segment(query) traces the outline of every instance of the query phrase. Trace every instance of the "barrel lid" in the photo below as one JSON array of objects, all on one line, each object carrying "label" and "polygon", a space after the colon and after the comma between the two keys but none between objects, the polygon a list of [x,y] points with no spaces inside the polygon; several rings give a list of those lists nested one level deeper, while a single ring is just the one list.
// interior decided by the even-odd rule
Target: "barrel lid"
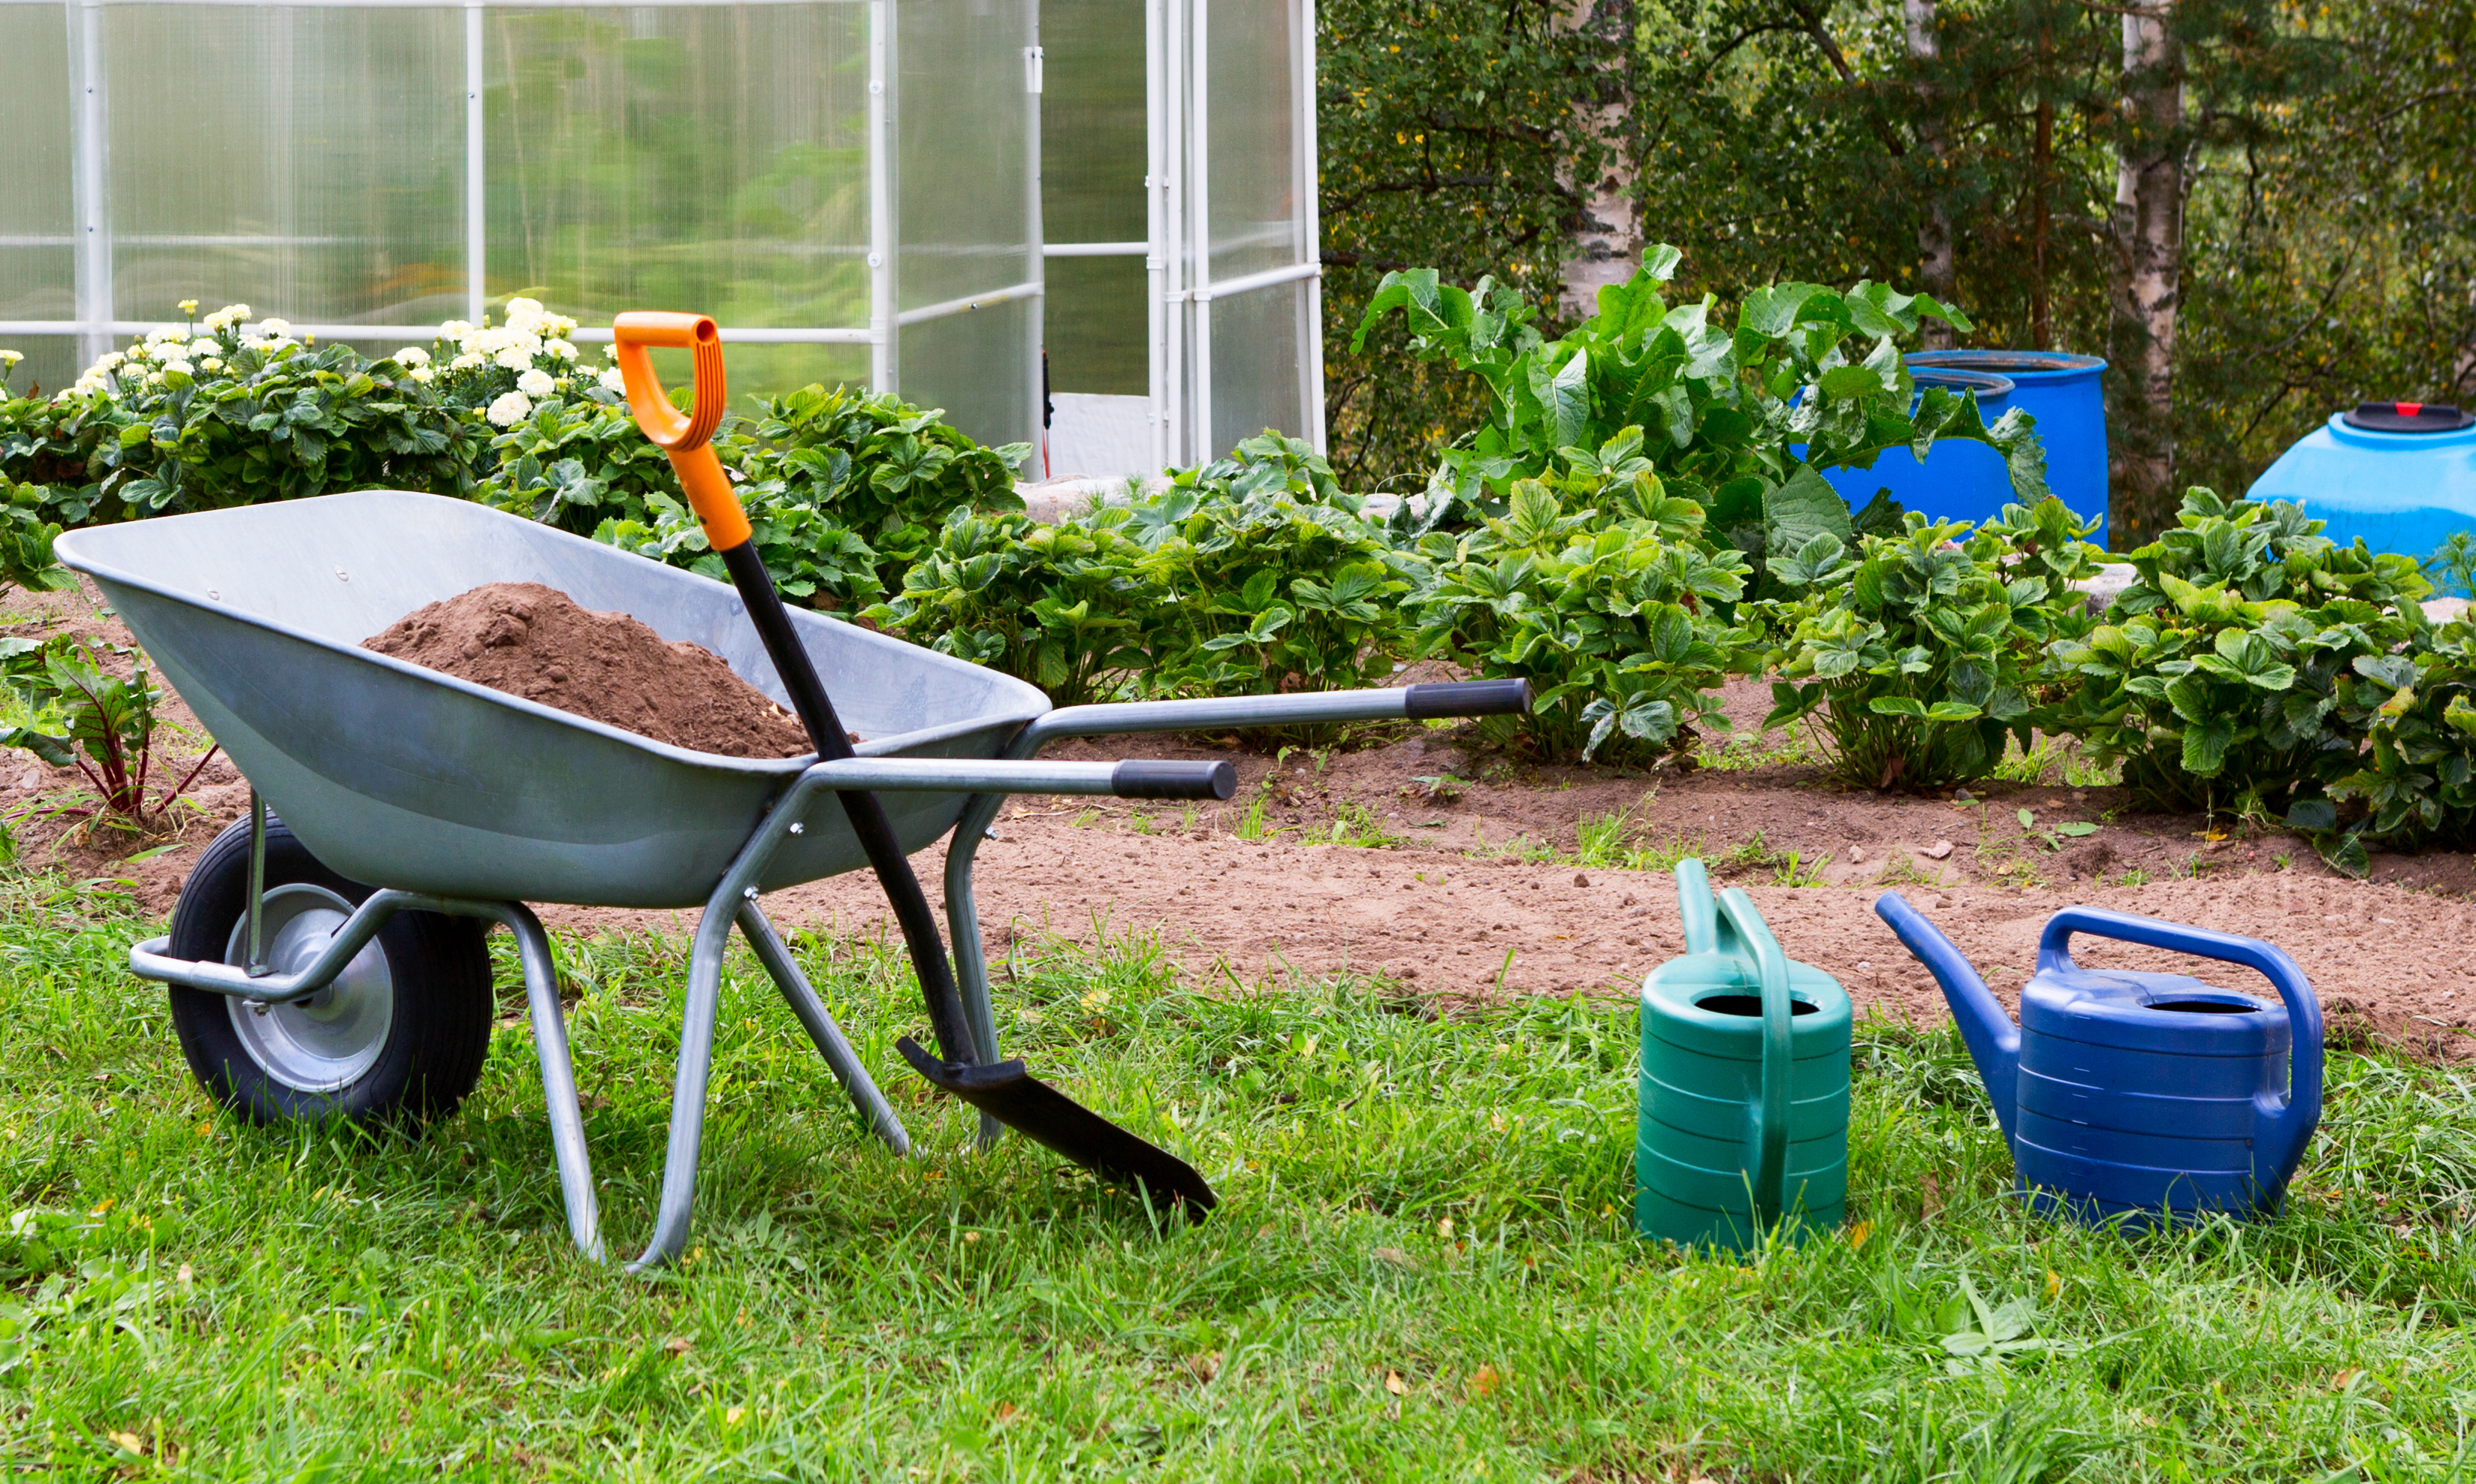
[{"label": "barrel lid", "polygon": [[2256,1054],[2287,1047],[2290,1018],[2282,1002],[2218,987],[2186,975],[2074,969],[2039,971],[2022,989],[2020,1021],[2023,1032],[2130,1050],[2224,1056]]},{"label": "barrel lid", "polygon": [[2361,402],[2357,408],[2340,415],[2349,427],[2366,431],[2398,433],[2422,434],[2454,433],[2476,424],[2476,413],[2447,404],[2427,404],[2402,401]]},{"label": "barrel lid", "polygon": [[1964,349],[1958,350],[1914,352],[1905,358],[1913,373],[1925,368],[1960,370],[1999,375],[2018,381],[2033,380],[2043,383],[2105,370],[2107,363],[2102,358],[2072,353],[2008,349]]}]

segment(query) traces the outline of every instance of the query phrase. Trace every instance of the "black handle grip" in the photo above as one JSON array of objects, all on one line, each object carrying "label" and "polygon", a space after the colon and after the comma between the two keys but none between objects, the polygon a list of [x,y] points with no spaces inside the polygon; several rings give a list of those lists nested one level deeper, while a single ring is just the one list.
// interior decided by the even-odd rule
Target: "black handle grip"
[{"label": "black handle grip", "polygon": [[1229,800],[1235,793],[1235,771],[1227,761],[1197,762],[1155,760],[1127,760],[1117,763],[1111,773],[1111,788],[1116,797],[1135,799]]},{"label": "black handle grip", "polygon": [[1527,678],[1475,681],[1417,683],[1406,688],[1404,715],[1411,719],[1424,719],[1527,713],[1532,707],[1532,687]]}]

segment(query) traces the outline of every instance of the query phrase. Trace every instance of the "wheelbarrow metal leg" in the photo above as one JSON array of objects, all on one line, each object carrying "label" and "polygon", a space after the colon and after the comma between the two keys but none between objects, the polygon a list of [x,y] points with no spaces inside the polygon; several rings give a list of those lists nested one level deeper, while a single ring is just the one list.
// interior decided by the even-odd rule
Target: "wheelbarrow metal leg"
[{"label": "wheelbarrow metal leg", "polygon": [[[987,968],[978,924],[973,883],[973,868],[977,851],[1003,804],[1003,795],[975,795],[967,802],[947,851],[944,873],[944,886],[953,963],[978,1065],[989,1065],[1001,1059]],[[979,1118],[978,1145],[984,1149],[993,1147],[1005,1126],[985,1111]]]},{"label": "wheelbarrow metal leg", "polygon": [[738,926],[854,1104],[869,1122],[875,1133],[898,1155],[908,1155],[911,1146],[905,1129],[780,936],[754,900],[742,900],[737,916]]},{"label": "wheelbarrow metal leg", "polygon": [[812,767],[776,804],[718,882],[704,910],[693,940],[674,1082],[674,1100],[655,1230],[644,1250],[625,1271],[638,1274],[675,1259],[685,1248],[691,1224],[719,1001],[722,962],[730,932],[743,904],[753,902],[756,880],[821,784]]},{"label": "wheelbarrow metal leg", "polygon": [[524,977],[557,1173],[572,1240],[579,1250],[596,1263],[607,1258],[598,1226],[598,1206],[559,996],[555,961],[545,932],[531,908],[512,902],[491,916],[508,928],[516,942]]}]

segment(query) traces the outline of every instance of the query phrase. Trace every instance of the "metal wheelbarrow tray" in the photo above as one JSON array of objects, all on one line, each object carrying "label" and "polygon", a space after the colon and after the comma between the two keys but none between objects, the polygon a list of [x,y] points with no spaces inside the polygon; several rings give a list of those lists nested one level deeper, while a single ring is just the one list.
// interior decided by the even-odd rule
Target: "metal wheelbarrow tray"
[{"label": "metal wheelbarrow tray", "polygon": [[[731,587],[470,502],[415,493],[374,490],[95,528],[59,537],[60,559],[94,579],[161,672],[254,786],[248,936],[224,962],[170,957],[161,937],[132,948],[134,973],[264,1008],[316,1003],[398,911],[423,911],[499,922],[517,936],[572,1238],[600,1257],[598,1217],[548,945],[526,902],[705,909],[694,940],[659,1215],[639,1269],[685,1248],[725,946],[736,923],[854,1101],[897,1151],[908,1150],[906,1134],[756,904],[758,894],[864,866],[834,791],[879,791],[906,854],[952,831],[945,877],[949,934],[978,1065],[997,1061],[997,1039],[971,886],[972,856],[1006,793],[1226,798],[1226,764],[1031,762],[1056,737],[1526,710],[1526,681],[1051,708],[1038,689],[993,671],[808,611],[793,613],[798,639],[831,683],[845,722],[867,739],[850,760],[743,759],[685,751],[359,647],[409,611],[490,582],[541,582],[590,609],[628,612],[667,640],[701,644],[779,704],[787,697]],[[325,868],[380,889],[282,966],[259,958],[260,877],[264,835],[261,799]]]}]

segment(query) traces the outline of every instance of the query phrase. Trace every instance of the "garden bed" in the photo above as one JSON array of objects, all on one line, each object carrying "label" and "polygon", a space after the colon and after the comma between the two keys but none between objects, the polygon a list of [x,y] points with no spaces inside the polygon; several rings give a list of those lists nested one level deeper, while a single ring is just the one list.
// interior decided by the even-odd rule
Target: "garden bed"
[{"label": "garden bed", "polygon": [[[2076,764],[2063,753],[2043,762],[2042,782],[2016,757],[2011,779],[1925,798],[1852,792],[1829,783],[1785,733],[1755,734],[1769,692],[1739,680],[1725,694],[1738,737],[1691,773],[1531,766],[1483,747],[1470,728],[1372,730],[1333,752],[1249,753],[1221,738],[1137,739],[1126,751],[1183,757],[1228,756],[1241,774],[1237,797],[1211,808],[1064,799],[1013,802],[981,854],[980,910],[993,960],[1030,938],[1156,940],[1196,984],[1374,975],[1445,1008],[1513,996],[1627,993],[1648,968],[1681,950],[1668,867],[1681,854],[1701,854],[1723,883],[1748,888],[1790,952],[1840,977],[1859,1008],[1931,1026],[1944,1017],[1941,994],[1869,909],[1877,890],[1897,886],[1932,914],[2003,994],[2016,991],[2045,916],[2077,902],[2269,938],[2296,956],[2340,1032],[2447,1061],[2476,1053],[2476,870],[2464,854],[2376,855],[2368,881],[2340,878],[2293,835],[2209,829],[2200,818],[2124,814],[2121,789],[2068,784]],[[82,879],[125,880],[140,910],[167,913],[197,850],[246,808],[246,783],[220,758],[208,767],[174,832],[146,837],[38,818],[18,828],[22,863]],[[776,893],[768,908],[785,926],[876,936],[892,933],[874,880],[857,874]],[[66,624],[123,644],[128,634],[77,593],[9,596],[10,632],[36,635]],[[13,811],[73,791],[77,777],[17,753],[0,777],[0,807]],[[691,914],[552,907],[552,925],[592,930],[690,930]],[[2091,961],[2167,968],[2166,956],[2091,944]],[[1076,742],[1051,755],[1102,757],[1126,753]],[[165,717],[194,736],[195,721],[174,701]],[[2076,838],[2056,829],[2076,821],[2099,827]]]}]

